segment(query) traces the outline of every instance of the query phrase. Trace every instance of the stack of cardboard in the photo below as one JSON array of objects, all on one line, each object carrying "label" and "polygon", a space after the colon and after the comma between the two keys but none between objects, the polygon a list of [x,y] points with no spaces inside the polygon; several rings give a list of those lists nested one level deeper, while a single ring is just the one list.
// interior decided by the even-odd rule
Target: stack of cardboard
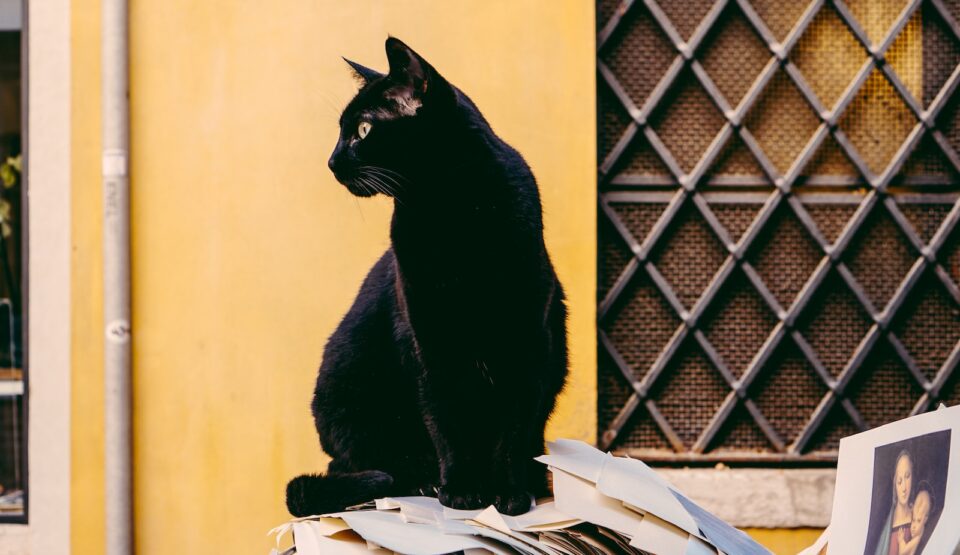
[{"label": "stack of cardboard", "polygon": [[536,459],[548,465],[553,475],[553,487],[557,509],[564,513],[613,531],[629,539],[629,545],[639,551],[657,555],[698,554],[764,555],[770,553],[745,534],[706,511],[678,491],[643,462],[634,459],[617,457],[603,453],[581,442],[561,440],[551,445],[550,454]]},{"label": "stack of cardboard", "polygon": [[294,520],[271,531],[277,538],[277,554],[284,536],[292,530],[295,545],[281,553],[304,555],[391,553],[415,555],[438,555],[452,552],[545,555],[604,555],[621,553],[663,555],[769,555],[768,551],[741,532],[696,505],[641,461],[611,456],[579,441],[561,440],[549,445],[549,454],[536,459],[547,465],[553,476],[554,499],[537,502],[530,512],[514,517],[499,514],[493,507],[474,511],[460,511],[444,507],[433,497],[380,498],[375,505],[339,513]]}]

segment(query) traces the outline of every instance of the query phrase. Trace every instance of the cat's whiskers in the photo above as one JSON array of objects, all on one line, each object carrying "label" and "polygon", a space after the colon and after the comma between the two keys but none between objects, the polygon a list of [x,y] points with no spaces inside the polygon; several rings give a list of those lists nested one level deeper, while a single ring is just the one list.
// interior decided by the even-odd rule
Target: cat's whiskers
[{"label": "cat's whiskers", "polygon": [[357,181],[361,183],[367,192],[371,192],[385,193],[369,176],[363,175],[357,176]]},{"label": "cat's whiskers", "polygon": [[365,217],[362,211],[358,198],[352,195],[358,210],[361,216],[361,218],[365,223]]},{"label": "cat's whiskers", "polygon": [[404,198],[407,197],[405,188],[397,179],[389,175],[383,173],[374,168],[367,168],[366,171],[369,176],[376,181],[392,196],[397,200],[399,204],[404,205]]},{"label": "cat's whiskers", "polygon": [[394,178],[386,174],[383,174],[374,170],[368,170],[382,182],[387,185],[391,185],[391,188],[399,192],[405,190],[401,183]]},{"label": "cat's whiskers", "polygon": [[368,193],[379,192],[379,190],[374,187],[370,184],[369,180],[359,175],[356,179],[356,183],[364,193]]},{"label": "cat's whiskers", "polygon": [[376,174],[368,176],[372,181],[378,184],[381,189],[385,192],[395,196],[398,191],[387,180]]},{"label": "cat's whiskers", "polygon": [[397,180],[390,176],[377,172],[377,168],[370,166],[360,166],[361,179],[370,187],[381,193],[396,199],[399,204],[404,204],[402,199],[400,198],[403,188]]},{"label": "cat's whiskers", "polygon": [[345,99],[328,91],[321,90],[317,90],[316,93],[318,99],[322,101],[326,108],[330,110],[330,113],[336,122],[343,110],[343,107],[346,103]]},{"label": "cat's whiskers", "polygon": [[373,171],[383,176],[391,178],[398,186],[402,183],[409,183],[410,180],[398,172],[383,167],[377,166],[367,165],[362,168]]},{"label": "cat's whiskers", "polygon": [[403,204],[393,191],[383,183],[372,176],[368,176],[359,178],[367,185],[367,187],[375,191],[394,198],[401,204]]}]

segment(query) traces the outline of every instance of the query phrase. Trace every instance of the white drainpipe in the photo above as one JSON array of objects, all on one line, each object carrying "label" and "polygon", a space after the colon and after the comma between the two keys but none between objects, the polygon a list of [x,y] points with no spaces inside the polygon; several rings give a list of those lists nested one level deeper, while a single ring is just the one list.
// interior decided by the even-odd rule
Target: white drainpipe
[{"label": "white drainpipe", "polygon": [[126,0],[102,0],[102,166],[104,213],[103,227],[104,241],[105,403],[105,459],[106,555],[130,555],[133,551],[132,517],[131,412],[131,372],[129,196],[128,162],[129,154],[128,6]]}]

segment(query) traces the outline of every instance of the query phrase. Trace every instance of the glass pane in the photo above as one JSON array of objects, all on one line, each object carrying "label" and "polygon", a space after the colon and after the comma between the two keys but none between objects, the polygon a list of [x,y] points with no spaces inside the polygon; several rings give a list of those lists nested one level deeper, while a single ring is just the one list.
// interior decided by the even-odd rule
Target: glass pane
[{"label": "glass pane", "polygon": [[23,304],[21,295],[22,257],[22,209],[21,202],[23,187],[21,176],[21,60],[20,3],[0,0],[0,519],[7,516],[20,516],[24,515],[25,433],[23,350],[21,322]]}]

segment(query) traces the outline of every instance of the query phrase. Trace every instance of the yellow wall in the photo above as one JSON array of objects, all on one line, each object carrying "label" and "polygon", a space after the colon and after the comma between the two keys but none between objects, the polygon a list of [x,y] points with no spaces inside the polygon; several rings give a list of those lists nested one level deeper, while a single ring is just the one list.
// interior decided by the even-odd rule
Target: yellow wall
[{"label": "yellow wall", "polygon": [[72,368],[71,385],[72,456],[71,465],[71,542],[74,552],[80,554],[104,554],[103,390],[102,241],[101,231],[100,154],[100,0],[73,0],[71,14],[71,81],[71,129],[72,137],[71,160],[71,233],[72,249],[71,272],[71,364]]},{"label": "yellow wall", "polygon": [[814,543],[822,533],[822,529],[810,528],[788,529],[770,529],[752,528],[744,530],[758,542],[767,548],[776,555],[794,555]]},{"label": "yellow wall", "polygon": [[[131,3],[132,202],[133,268],[135,531],[137,553],[265,553],[267,529],[287,518],[283,502],[284,483],[296,473],[320,470],[325,463],[307,408],[324,341],[349,305],[365,272],[387,245],[388,201],[357,201],[333,180],[324,164],[336,138],[336,117],[355,88],[339,55],[384,68],[383,41],[389,32],[407,41],[476,101],[498,132],[525,155],[542,185],[549,248],[569,295],[572,373],[569,386],[550,428],[551,435],[594,440],[595,428],[595,158],[595,126],[592,3],[576,0],[544,4],[536,0],[306,2],[289,0],[271,2],[163,0]],[[74,276],[73,543],[76,553],[103,552],[102,395],[99,250],[98,120],[99,1],[74,0]]]}]

